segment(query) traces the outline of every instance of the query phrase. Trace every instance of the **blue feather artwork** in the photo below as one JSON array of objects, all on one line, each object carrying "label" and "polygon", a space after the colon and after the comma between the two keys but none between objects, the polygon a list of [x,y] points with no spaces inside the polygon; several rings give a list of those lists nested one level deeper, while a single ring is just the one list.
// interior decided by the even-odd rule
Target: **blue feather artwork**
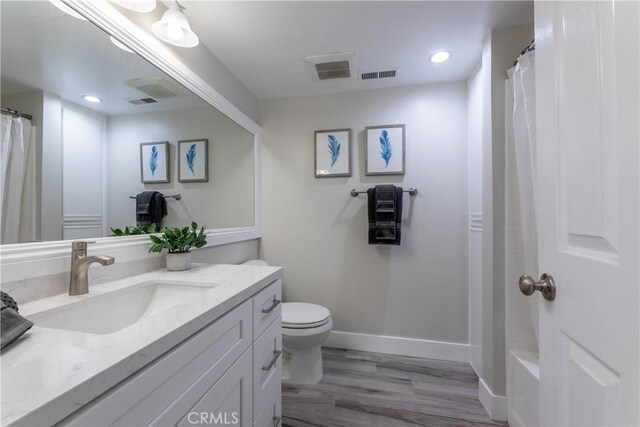
[{"label": "blue feather artwork", "polygon": [[333,167],[339,158],[340,155],[341,145],[337,139],[334,135],[328,135],[328,149],[331,159],[331,168]]},{"label": "blue feather artwork", "polygon": [[387,130],[382,130],[380,137],[380,150],[381,148],[380,154],[381,158],[385,161],[385,168],[389,166],[389,162],[392,156],[392,149],[391,142],[389,138]]},{"label": "blue feather artwork", "polygon": [[194,168],[194,163],[196,158],[197,152],[196,144],[192,144],[189,148],[186,154],[186,161],[188,166],[192,173],[193,174],[195,175]]},{"label": "blue feather artwork", "polygon": [[156,146],[154,144],[151,149],[151,153],[150,158],[149,167],[153,176],[155,177],[155,171],[157,170],[158,164],[158,150]]}]

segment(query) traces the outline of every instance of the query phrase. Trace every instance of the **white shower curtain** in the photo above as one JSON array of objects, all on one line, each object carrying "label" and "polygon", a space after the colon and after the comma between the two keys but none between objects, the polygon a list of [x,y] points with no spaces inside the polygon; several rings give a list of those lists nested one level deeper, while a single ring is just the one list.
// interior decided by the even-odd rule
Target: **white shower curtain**
[{"label": "white shower curtain", "polygon": [[[520,56],[514,70],[512,83],[514,104],[513,117],[516,163],[519,191],[525,270],[526,274],[536,279],[539,277],[538,266],[538,240],[536,206],[537,199],[536,194],[537,180],[536,165],[537,161],[536,144],[535,82],[535,50]],[[537,296],[530,299],[530,305],[535,334],[538,339],[538,300]]]},{"label": "white shower curtain", "polygon": [[5,244],[34,241],[36,237],[36,197],[35,128],[28,119],[1,114],[0,153],[0,209],[1,215],[0,242]]}]

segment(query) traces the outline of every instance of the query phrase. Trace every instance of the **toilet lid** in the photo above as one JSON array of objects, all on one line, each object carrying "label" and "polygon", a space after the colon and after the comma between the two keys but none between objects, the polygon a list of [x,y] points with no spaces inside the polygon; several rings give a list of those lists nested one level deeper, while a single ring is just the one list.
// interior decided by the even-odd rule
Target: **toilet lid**
[{"label": "toilet lid", "polygon": [[327,323],[330,317],[330,313],[328,309],[319,305],[307,303],[282,303],[282,326],[292,328],[308,328],[321,326]]}]

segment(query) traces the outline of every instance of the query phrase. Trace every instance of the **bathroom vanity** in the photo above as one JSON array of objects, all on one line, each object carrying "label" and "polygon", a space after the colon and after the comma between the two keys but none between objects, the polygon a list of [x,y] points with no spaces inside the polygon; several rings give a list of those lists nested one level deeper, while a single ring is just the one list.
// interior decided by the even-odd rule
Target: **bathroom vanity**
[{"label": "bathroom vanity", "polygon": [[211,425],[278,426],[280,422],[281,374],[281,268],[244,265],[199,265],[187,272],[170,272],[160,270],[93,286],[88,294],[79,296],[59,295],[23,304],[19,312],[36,323],[30,332],[2,353],[2,425],[73,425],[77,426],[126,425]]}]

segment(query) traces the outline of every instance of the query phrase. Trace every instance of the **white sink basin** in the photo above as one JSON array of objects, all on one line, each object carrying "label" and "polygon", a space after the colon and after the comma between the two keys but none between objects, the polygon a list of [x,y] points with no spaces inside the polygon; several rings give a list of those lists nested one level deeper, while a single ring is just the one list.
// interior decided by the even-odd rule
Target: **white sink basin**
[{"label": "white sink basin", "polygon": [[111,334],[134,324],[142,319],[172,307],[191,298],[196,297],[216,286],[212,284],[175,283],[171,282],[154,281],[143,283],[122,289],[93,296],[53,309],[34,314],[27,317],[37,326],[41,327],[98,334]]}]

